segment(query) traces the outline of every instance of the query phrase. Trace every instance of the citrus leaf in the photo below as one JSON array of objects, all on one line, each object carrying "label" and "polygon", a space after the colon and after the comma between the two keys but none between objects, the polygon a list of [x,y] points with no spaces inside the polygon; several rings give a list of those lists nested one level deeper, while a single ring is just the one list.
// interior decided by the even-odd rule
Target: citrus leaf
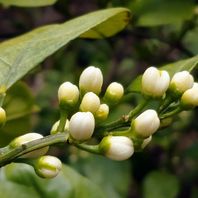
[{"label": "citrus leaf", "polygon": [[[168,71],[171,78],[176,72],[177,72],[186,70],[190,72],[198,65],[198,55],[191,58],[187,59],[186,59],[172,63],[170,63],[161,67],[160,68],[160,69]],[[140,92],[141,90],[141,78],[142,76],[140,75],[130,84],[128,88],[128,92]]]},{"label": "citrus leaf", "polygon": [[146,198],[173,198],[177,197],[177,195],[179,191],[179,182],[176,176],[170,174],[165,172],[155,171],[152,172],[148,174],[144,180],[143,185],[143,197]]},{"label": "citrus leaf", "polygon": [[33,0],[0,0],[0,4],[3,4],[5,6],[15,6],[28,7],[32,7],[45,6],[54,4],[57,0],[41,0],[37,1]]},{"label": "citrus leaf", "polygon": [[124,8],[113,8],[109,9],[106,9],[90,13],[66,22],[62,24],[57,24],[44,26],[36,29],[30,32],[18,37],[4,42],[0,44],[0,87],[4,87],[4,86],[8,88],[21,78],[32,69],[39,63],[59,49],[65,45],[70,41],[80,36],[84,38],[97,38],[108,37],[113,35],[122,29],[127,25],[129,18],[129,10]]},{"label": "citrus leaf", "polygon": [[178,24],[184,21],[184,20],[188,20],[192,18],[194,13],[195,5],[192,0],[187,0],[189,1],[183,0],[173,0],[175,1],[169,0],[146,0],[148,1],[142,0],[138,0],[140,1],[135,1],[131,3],[130,7],[138,18],[137,23],[138,26],[154,26],[170,24]]},{"label": "citrus leaf", "polygon": [[[0,176],[0,183],[3,185],[0,185],[0,191],[1,195],[5,195],[4,198],[15,197],[23,197],[29,193],[35,197],[60,198],[85,198],[89,197],[94,198],[105,198],[105,197],[102,191],[99,187],[89,180],[81,175],[71,168],[69,166],[63,165],[62,170],[58,175],[58,176],[52,179],[42,179],[37,176],[31,166],[24,164],[16,164],[12,163],[1,169]],[[26,196],[27,197],[33,197],[31,196]]]}]

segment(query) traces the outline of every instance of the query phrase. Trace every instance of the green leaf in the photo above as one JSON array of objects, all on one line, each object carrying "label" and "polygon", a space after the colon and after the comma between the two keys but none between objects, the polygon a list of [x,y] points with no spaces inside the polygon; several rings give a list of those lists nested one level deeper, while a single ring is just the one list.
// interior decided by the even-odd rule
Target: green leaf
[{"label": "green leaf", "polygon": [[[187,59],[186,59],[172,63],[170,63],[159,68],[168,71],[171,78],[176,72],[177,72],[181,71],[186,70],[190,72],[198,65],[198,56],[194,56],[194,57]],[[141,77],[143,76],[139,76],[129,85],[128,90],[128,92],[140,92],[141,90]]]},{"label": "green leaf", "polygon": [[15,6],[28,7],[32,7],[45,6],[54,4],[57,0],[38,0],[40,1],[36,0],[38,1],[34,0],[0,0],[0,4],[3,4],[5,6]]},{"label": "green leaf", "polygon": [[195,54],[198,54],[198,41],[197,37],[198,33],[198,27],[196,27],[196,28],[190,31],[188,31],[184,38],[182,42],[183,42],[184,46],[189,50]]},{"label": "green leaf", "polygon": [[90,13],[61,24],[57,24],[44,26],[36,29],[30,32],[16,38],[7,41],[0,44],[0,86],[4,86],[8,88],[21,78],[32,69],[39,63],[59,49],[65,45],[70,41],[80,36],[84,38],[97,38],[108,37],[113,35],[122,29],[126,26],[129,20],[129,10],[122,8],[111,8]]},{"label": "green leaf", "polygon": [[144,180],[143,185],[143,197],[146,198],[176,198],[179,191],[179,182],[176,176],[170,174],[165,172],[155,171],[150,173],[149,173]]},{"label": "green leaf", "polygon": [[[59,198],[89,198],[87,197],[96,198],[105,198],[100,188],[78,173],[68,166],[64,165],[62,170],[56,178],[50,179],[42,179],[37,176],[34,171],[33,168],[28,165],[24,164],[10,164],[2,168],[0,178],[1,185],[0,186],[0,194],[6,195],[2,198],[19,197],[30,198],[32,197],[37,198],[41,197],[54,198],[54,197]],[[29,196],[24,197],[28,194]]]},{"label": "green leaf", "polygon": [[86,157],[79,157],[77,158],[78,160],[74,162],[71,162],[71,165],[75,167],[75,169],[78,169],[81,173],[87,177],[92,181],[100,186],[103,186],[103,190],[107,196],[107,197],[120,198],[124,197],[123,198],[127,197],[128,189],[130,182],[131,177],[130,170],[130,165],[129,161],[119,162],[113,161],[106,158],[102,156],[93,155],[89,155]]},{"label": "green leaf", "polygon": [[25,83],[20,82],[15,84],[12,88],[8,90],[4,103],[3,107],[6,111],[7,115],[7,121],[4,127],[0,129],[0,146],[4,146],[10,142],[14,137],[21,135],[25,133],[31,129],[31,123],[30,119],[31,113],[35,112],[38,108],[35,107],[34,103],[34,99],[31,92]]},{"label": "green leaf", "polygon": [[180,23],[193,17],[195,5],[192,0],[187,0],[189,1],[183,0],[145,0],[138,0],[140,1],[136,1],[132,2],[130,7],[138,18],[137,25],[142,26],[153,26],[171,24],[175,24]]}]

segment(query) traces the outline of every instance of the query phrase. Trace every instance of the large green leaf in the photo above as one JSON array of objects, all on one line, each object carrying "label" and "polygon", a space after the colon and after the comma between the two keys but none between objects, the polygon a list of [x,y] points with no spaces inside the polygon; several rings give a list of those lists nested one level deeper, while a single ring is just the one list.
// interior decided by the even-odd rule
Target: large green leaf
[{"label": "large green leaf", "polygon": [[28,165],[24,164],[10,164],[1,169],[0,181],[1,185],[0,186],[0,193],[3,198],[17,197],[32,198],[32,197],[37,198],[43,197],[52,198],[56,197],[57,198],[89,198],[87,197],[96,198],[105,198],[105,197],[100,188],[92,182],[87,179],[68,166],[64,165],[62,170],[56,178],[50,179],[42,179],[37,176],[34,171],[33,168]]},{"label": "large green leaf", "polygon": [[[181,71],[186,70],[190,72],[198,65],[198,56],[194,56],[194,57],[187,59],[172,63],[165,65],[159,69],[162,69],[168,71],[171,77],[175,74],[174,73]],[[141,88],[141,76],[139,76],[129,85],[128,90],[130,92],[140,92]]]},{"label": "large green leaf", "polygon": [[137,1],[133,1],[130,6],[133,11],[137,16],[138,18],[137,25],[142,26],[152,26],[169,24],[173,24],[180,23],[185,20],[190,19],[193,15],[195,6],[192,0],[187,0],[189,1],[183,0],[141,0]]},{"label": "large green leaf", "polygon": [[31,129],[31,123],[30,119],[31,113],[35,112],[38,108],[34,105],[35,102],[31,92],[27,85],[24,83],[20,82],[15,84],[12,88],[8,90],[4,103],[3,107],[6,111],[7,117],[7,121],[4,127],[0,128],[0,146],[4,146],[10,142],[14,137],[21,135],[25,133]]},{"label": "large green leaf", "polygon": [[144,180],[143,185],[143,197],[146,198],[176,198],[179,190],[179,182],[176,176],[170,174],[165,172],[155,171],[148,174]]},{"label": "large green leaf", "polygon": [[0,0],[0,4],[3,4],[5,6],[12,6],[10,5],[25,7],[30,7],[45,6],[54,4],[57,0]]},{"label": "large green leaf", "polygon": [[130,165],[129,161],[119,162],[113,161],[108,159],[103,156],[99,156],[90,154],[86,157],[82,157],[78,156],[77,160],[73,162],[71,162],[72,166],[73,166],[92,181],[100,186],[103,186],[103,190],[107,196],[107,197],[118,198],[123,198],[127,197],[128,191],[129,186],[131,181],[130,166]]},{"label": "large green leaf", "polygon": [[0,44],[0,86],[5,86],[8,88],[33,68],[47,57],[69,42],[77,37],[81,36],[84,38],[99,38],[108,37],[113,35],[122,29],[126,26],[129,20],[129,10],[122,8],[111,8],[90,13],[61,24],[48,25],[43,27],[38,28],[30,32],[23,35]]}]

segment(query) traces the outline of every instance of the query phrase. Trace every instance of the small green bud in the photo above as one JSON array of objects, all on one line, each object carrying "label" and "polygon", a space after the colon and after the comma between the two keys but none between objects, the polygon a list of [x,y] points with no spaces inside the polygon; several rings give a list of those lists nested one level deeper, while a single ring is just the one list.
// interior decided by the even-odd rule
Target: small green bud
[{"label": "small green bud", "polygon": [[43,156],[39,158],[34,162],[34,168],[37,175],[42,178],[53,178],[57,176],[60,171],[62,167],[62,165],[61,161],[57,158],[53,156]]},{"label": "small green bud", "polygon": [[84,141],[90,139],[94,131],[95,125],[95,120],[93,114],[90,112],[76,112],[71,118],[69,124],[69,132],[72,138],[73,138],[80,141]]},{"label": "small green bud", "polygon": [[131,128],[134,134],[137,138],[143,138],[143,139],[147,138],[152,135],[152,134],[156,132],[160,125],[160,121],[158,117],[157,112],[155,110],[149,109],[140,114],[136,119],[131,122]]},{"label": "small green bud", "polygon": [[168,88],[169,86],[170,81],[170,77],[167,71],[161,70],[161,71],[154,67],[149,67],[144,73],[142,77],[142,93],[149,96],[154,97],[162,97]]},{"label": "small green bud", "polygon": [[82,93],[91,92],[92,92],[98,95],[101,91],[102,86],[103,82],[103,76],[101,70],[99,68],[92,66],[90,66],[86,68],[82,73],[79,80],[79,86]]},{"label": "small green bud", "polygon": [[100,143],[99,146],[100,151],[107,157],[113,160],[115,160],[120,161],[125,160],[129,158],[133,155],[134,151],[133,143],[132,140],[127,137],[123,136],[106,136],[108,137],[104,137]]},{"label": "small green bud", "polygon": [[6,121],[6,114],[5,110],[1,107],[0,108],[0,127],[4,125]]},{"label": "small green bud", "polygon": [[120,101],[124,94],[124,90],[123,86],[120,83],[114,82],[112,83],[108,86],[104,96],[105,103],[106,101],[107,103],[112,105],[116,104]]},{"label": "small green bud", "polygon": [[95,118],[100,121],[102,121],[106,120],[109,114],[109,106],[106,104],[101,104],[99,108],[96,112],[95,114]]},{"label": "small green bud", "polygon": [[178,72],[174,74],[173,78],[172,78],[170,83],[169,90],[175,97],[179,97],[187,90],[191,88],[192,88],[194,81],[193,76],[187,71],[181,71],[183,72]]},{"label": "small green bud", "polygon": [[189,89],[184,92],[181,98],[181,104],[184,109],[188,109],[193,108],[197,106],[198,106],[198,83],[194,83],[193,87]]},{"label": "small green bud", "polygon": [[100,105],[100,100],[98,96],[94,93],[93,92],[89,92],[85,94],[81,102],[80,106],[80,110],[84,112],[90,112],[94,114],[95,114],[95,112],[99,109]]},{"label": "small green bud", "polygon": [[77,104],[79,97],[79,92],[78,87],[69,82],[63,82],[65,83],[61,84],[58,90],[58,97],[61,108],[68,110],[66,109],[73,107]]},{"label": "small green bud", "polygon": [[[27,134],[20,136],[11,141],[9,145],[10,148],[15,148],[20,146],[26,143],[43,138],[44,137],[40,134],[36,133],[27,133]],[[36,158],[46,154],[49,148],[49,146],[45,147],[44,147],[27,153],[19,157],[24,158]]]},{"label": "small green bud", "polygon": [[[55,134],[59,131],[57,131],[60,121],[58,121],[54,123],[51,129],[50,134]],[[64,132],[65,130],[65,132],[69,130],[69,121],[67,118],[66,122]]]}]

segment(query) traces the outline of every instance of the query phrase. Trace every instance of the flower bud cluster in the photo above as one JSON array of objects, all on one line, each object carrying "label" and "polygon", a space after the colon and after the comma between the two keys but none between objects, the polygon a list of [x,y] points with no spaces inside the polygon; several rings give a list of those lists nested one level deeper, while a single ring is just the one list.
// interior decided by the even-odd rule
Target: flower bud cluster
[{"label": "flower bud cluster", "polygon": [[[121,99],[124,93],[124,90],[122,85],[116,82],[111,83],[107,88],[106,92],[105,92],[103,97],[100,97],[102,87],[103,83],[103,76],[101,71],[98,67],[90,66],[84,70],[80,76],[79,81],[79,88],[75,85],[69,82],[64,83],[59,87],[58,94],[59,103],[62,110],[67,111],[67,114],[70,114],[71,111],[73,115],[70,116],[68,121],[68,129],[63,130],[69,132],[71,138],[80,142],[88,140],[92,137],[95,127],[96,123],[98,123],[107,119],[109,114],[109,105],[113,105],[118,103]],[[57,132],[59,123],[52,127],[51,133],[53,134]]]},{"label": "flower bud cluster", "polygon": [[194,81],[193,76],[187,71],[183,71],[175,73],[171,80],[170,77],[167,71],[163,70],[158,70],[157,68],[153,67],[149,67],[144,73],[142,77],[142,93],[145,95],[156,98],[164,96],[167,90],[172,96],[173,96],[177,98],[181,96],[185,91],[191,88],[192,88]]}]

